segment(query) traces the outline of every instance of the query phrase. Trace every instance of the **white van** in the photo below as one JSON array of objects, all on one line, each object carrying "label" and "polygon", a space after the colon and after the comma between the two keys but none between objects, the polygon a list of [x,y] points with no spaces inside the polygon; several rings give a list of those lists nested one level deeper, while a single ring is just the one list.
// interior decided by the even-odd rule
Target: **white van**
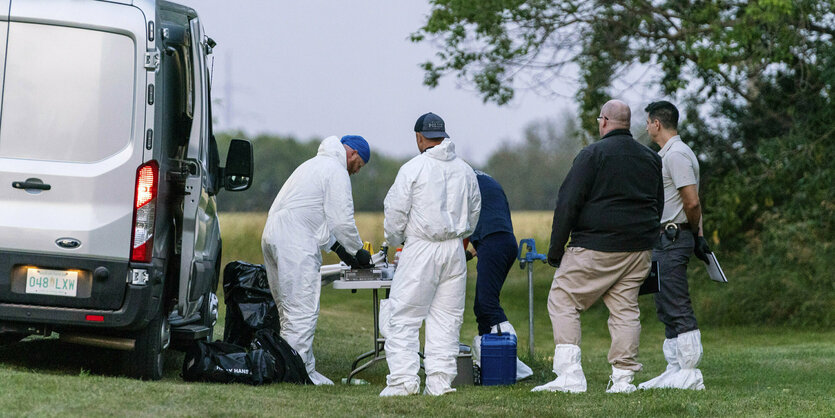
[{"label": "white van", "polygon": [[252,149],[249,141],[232,140],[225,168],[221,167],[211,125],[210,75],[206,60],[215,43],[205,35],[195,10],[162,0],[0,0],[0,245],[0,343],[13,343],[31,334],[48,335],[55,332],[65,341],[127,350],[126,373],[146,380],[162,377],[163,355],[168,344],[210,338],[217,314],[216,293],[221,256],[221,238],[216,211],[216,195],[220,189],[245,190],[252,181]]}]

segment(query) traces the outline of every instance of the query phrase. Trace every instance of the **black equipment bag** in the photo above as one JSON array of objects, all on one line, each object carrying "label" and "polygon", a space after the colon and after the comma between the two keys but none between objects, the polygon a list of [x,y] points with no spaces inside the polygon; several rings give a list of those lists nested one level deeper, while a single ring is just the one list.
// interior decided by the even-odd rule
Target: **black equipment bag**
[{"label": "black equipment bag", "polygon": [[661,279],[660,270],[660,264],[656,261],[652,261],[650,270],[647,277],[639,289],[639,295],[650,294],[656,293],[660,292],[660,283]]},{"label": "black equipment bag", "polygon": [[264,266],[240,261],[235,261],[227,264],[224,269],[223,279],[224,301],[226,305],[226,312],[224,334],[224,341],[237,345],[247,347],[252,342],[255,331],[266,328],[278,331],[280,327],[278,311],[270,290]]},{"label": "black equipment bag", "polygon": [[221,341],[207,342],[198,340],[186,353],[183,366],[183,380],[192,382],[243,383],[254,385],[268,384],[276,381],[276,363],[271,353],[265,350],[258,349],[247,352],[245,348]]},{"label": "black equipment bag", "polygon": [[262,349],[270,353],[275,360],[275,381],[307,385],[308,384],[313,384],[307,373],[305,364],[300,356],[274,329],[265,328],[255,332],[254,340],[252,346],[257,349]]}]

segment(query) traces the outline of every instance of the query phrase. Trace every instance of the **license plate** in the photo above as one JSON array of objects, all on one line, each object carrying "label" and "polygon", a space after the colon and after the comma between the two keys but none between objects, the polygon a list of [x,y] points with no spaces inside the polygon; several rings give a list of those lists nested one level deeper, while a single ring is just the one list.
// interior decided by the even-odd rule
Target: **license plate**
[{"label": "license plate", "polygon": [[73,271],[51,270],[47,269],[27,268],[26,293],[75,297],[77,293],[78,277],[78,271]]}]

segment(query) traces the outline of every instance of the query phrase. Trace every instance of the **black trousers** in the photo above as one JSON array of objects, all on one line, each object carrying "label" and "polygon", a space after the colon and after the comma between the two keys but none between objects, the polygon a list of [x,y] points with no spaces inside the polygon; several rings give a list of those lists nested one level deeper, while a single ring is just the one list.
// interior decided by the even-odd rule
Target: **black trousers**
[{"label": "black trousers", "polygon": [[477,279],[474,306],[474,311],[478,326],[479,335],[489,334],[492,326],[508,320],[500,304],[500,292],[508,273],[516,260],[518,248],[514,234],[509,232],[497,232],[484,237],[474,246],[478,252],[477,263]]},{"label": "black trousers", "polygon": [[688,231],[680,231],[676,240],[671,240],[662,232],[652,253],[652,260],[659,262],[661,278],[660,292],[654,295],[658,319],[665,325],[665,336],[670,339],[675,338],[680,334],[698,329],[698,325],[693,311],[688,287],[687,266],[693,251],[695,239],[692,233]]}]

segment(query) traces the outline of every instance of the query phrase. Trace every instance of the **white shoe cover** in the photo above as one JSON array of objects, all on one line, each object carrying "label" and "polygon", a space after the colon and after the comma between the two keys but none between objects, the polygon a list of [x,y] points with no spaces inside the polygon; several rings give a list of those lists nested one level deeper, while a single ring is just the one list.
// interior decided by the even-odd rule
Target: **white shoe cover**
[{"label": "white shoe cover", "polygon": [[702,372],[698,369],[681,369],[669,378],[672,382],[669,388],[695,390],[704,390],[705,388]]},{"label": "white shoe cover", "polygon": [[666,340],[663,347],[665,356],[668,362],[667,370],[660,376],[639,385],[639,389],[667,388],[701,390],[705,389],[702,373],[697,367],[701,359],[703,351],[700,339],[700,330],[696,330],[680,334],[676,339]]},{"label": "white shoe cover", "polygon": [[406,396],[418,394],[419,387],[410,383],[404,383],[406,384],[391,385],[387,386],[379,395],[381,397]]},{"label": "white shoe cover", "polygon": [[582,370],[581,361],[581,352],[579,346],[571,344],[558,344],[555,349],[553,364],[553,371],[558,377],[554,380],[550,382],[532,389],[533,392],[542,391],[549,391],[553,392],[557,391],[573,393],[581,393],[586,391],[587,387],[586,380]]},{"label": "white shoe cover", "polygon": [[670,378],[680,370],[680,368],[677,357],[677,338],[672,339],[665,339],[662,347],[663,353],[668,364],[665,371],[660,375],[648,381],[642,383],[638,385],[638,388],[644,390],[658,388],[666,388],[671,387]]},{"label": "white shoe cover", "polygon": [[507,333],[513,335],[517,335],[515,329],[509,322],[510,321],[505,321],[491,327],[491,333],[498,333],[499,331],[498,330],[500,326],[501,328],[501,332],[503,333]]},{"label": "white shoe cover", "polygon": [[310,380],[316,385],[334,385],[333,381],[328,378],[317,371],[313,370],[315,371],[309,373]]},{"label": "white shoe cover", "polygon": [[702,373],[697,367],[702,357],[703,353],[699,330],[695,330],[678,335],[678,342],[676,351],[681,369],[670,378],[670,387],[680,389],[701,390],[705,389]]},{"label": "white shoe cover", "polygon": [[533,370],[518,358],[516,360],[516,382],[527,378],[533,375]]},{"label": "white shoe cover", "polygon": [[437,373],[426,376],[426,380],[423,394],[426,395],[438,396],[457,391],[451,387],[451,383],[454,378],[447,374],[443,373]]},{"label": "white shoe cover", "polygon": [[480,360],[480,349],[482,337],[481,335],[476,335],[473,340],[472,346],[471,347],[473,363],[477,366],[481,367]]},{"label": "white shoe cover", "polygon": [[[533,375],[533,370],[517,357],[516,366],[516,382],[527,378]],[[491,326],[491,333],[497,333],[500,326],[503,333],[507,333],[516,336],[516,332],[513,326],[507,320],[497,325]],[[474,363],[476,354],[478,353],[478,364],[480,367],[480,338],[476,337],[478,340],[478,351],[475,350],[475,340],[474,343]]]},{"label": "white shoe cover", "polygon": [[612,366],[612,375],[610,375],[610,381],[606,391],[608,393],[631,393],[637,390],[636,386],[632,382],[634,375],[634,371],[621,369]]}]

